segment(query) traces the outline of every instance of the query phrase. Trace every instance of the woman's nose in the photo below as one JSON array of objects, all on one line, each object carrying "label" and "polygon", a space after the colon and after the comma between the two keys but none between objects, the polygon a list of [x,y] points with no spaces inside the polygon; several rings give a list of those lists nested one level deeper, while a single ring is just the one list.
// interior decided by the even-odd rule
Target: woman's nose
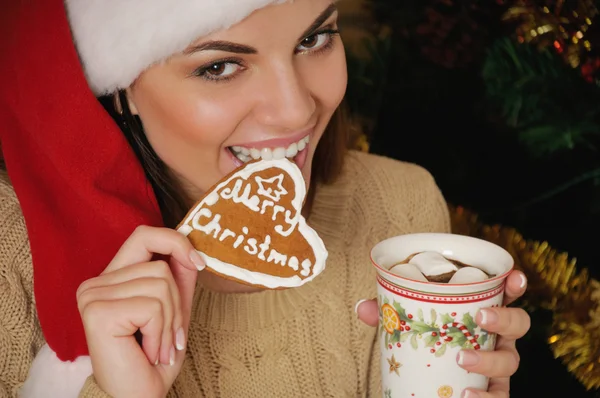
[{"label": "woman's nose", "polygon": [[316,109],[317,103],[303,77],[297,73],[291,65],[290,67],[279,68],[271,73],[264,79],[260,88],[259,102],[255,110],[255,115],[261,124],[286,131],[298,131],[307,128],[311,123]]}]

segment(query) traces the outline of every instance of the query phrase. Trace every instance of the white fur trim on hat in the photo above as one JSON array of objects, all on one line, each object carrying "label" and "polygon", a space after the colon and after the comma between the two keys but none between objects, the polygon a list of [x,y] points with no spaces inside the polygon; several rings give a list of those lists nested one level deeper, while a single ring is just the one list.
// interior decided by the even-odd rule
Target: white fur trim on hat
[{"label": "white fur trim on hat", "polygon": [[92,366],[89,356],[81,356],[72,362],[66,361],[61,361],[56,354],[48,345],[44,345],[40,350],[34,359],[28,375],[27,379],[18,394],[19,398],[77,398],[86,380],[92,373]]},{"label": "white fur trim on hat", "polygon": [[66,0],[65,3],[76,47],[80,56],[89,85],[96,95],[104,95],[129,86],[147,67],[185,49],[195,40],[210,33],[227,28],[239,22],[256,10],[271,4],[281,3],[287,0],[85,0]]}]

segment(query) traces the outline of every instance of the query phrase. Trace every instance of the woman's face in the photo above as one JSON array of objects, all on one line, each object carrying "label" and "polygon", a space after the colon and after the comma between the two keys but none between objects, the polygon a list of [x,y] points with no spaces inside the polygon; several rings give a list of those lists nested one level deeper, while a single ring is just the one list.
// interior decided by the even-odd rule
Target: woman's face
[{"label": "woman's face", "polygon": [[192,199],[196,200],[215,183],[244,162],[260,157],[264,159],[287,157],[294,160],[301,169],[307,185],[310,179],[312,161],[316,147],[333,113],[340,103],[346,90],[347,77],[344,48],[337,32],[337,12],[330,0],[297,0],[260,9],[235,26],[199,39],[182,54],[175,55],[165,62],[151,67],[140,76],[128,91],[131,110],[140,116],[148,139],[157,154],[174,173]]}]

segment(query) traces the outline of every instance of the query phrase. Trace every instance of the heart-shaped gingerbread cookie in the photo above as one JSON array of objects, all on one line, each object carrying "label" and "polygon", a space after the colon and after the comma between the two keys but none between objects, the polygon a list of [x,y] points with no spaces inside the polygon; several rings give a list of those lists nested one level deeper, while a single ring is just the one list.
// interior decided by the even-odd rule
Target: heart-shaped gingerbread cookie
[{"label": "heart-shaped gingerbread cookie", "polygon": [[301,213],[306,194],[306,186],[300,169],[292,162],[286,159],[266,161],[262,160],[248,163],[224,178],[205,194],[186,216],[177,229],[189,239],[206,263],[207,269],[226,278],[248,284],[262,286],[270,289],[297,287],[312,280],[324,270],[328,254],[323,242],[314,229],[309,227]]}]

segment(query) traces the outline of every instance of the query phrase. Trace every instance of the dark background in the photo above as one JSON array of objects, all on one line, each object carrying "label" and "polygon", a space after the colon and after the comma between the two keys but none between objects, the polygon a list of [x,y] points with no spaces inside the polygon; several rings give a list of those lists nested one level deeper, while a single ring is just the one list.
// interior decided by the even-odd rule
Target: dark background
[{"label": "dark background", "polygon": [[[562,10],[556,10],[557,1],[397,0],[365,0],[359,7],[365,12],[354,12],[343,20],[349,26],[349,72],[348,105],[368,136],[371,152],[423,165],[432,173],[449,203],[474,210],[485,223],[515,227],[528,239],[547,242],[556,249],[577,258],[577,266],[588,268],[593,278],[600,278],[600,252],[596,247],[600,237],[600,158],[597,149],[600,142],[598,69],[600,65],[595,48],[597,33],[590,27],[585,36],[592,45],[592,50],[581,54],[577,65],[569,63],[556,47],[551,40],[519,43],[519,27],[535,18],[507,22],[503,17],[515,5],[525,5],[536,11],[547,7],[551,12],[566,13],[597,5],[596,1],[565,1]],[[521,356],[520,370],[513,378],[511,397],[600,397],[600,393],[586,390],[552,354],[547,342],[553,314],[541,310],[531,311],[533,325],[531,331],[518,345]],[[579,30],[576,22],[565,26],[567,33]],[[590,15],[596,24],[600,23],[595,13]]]}]

